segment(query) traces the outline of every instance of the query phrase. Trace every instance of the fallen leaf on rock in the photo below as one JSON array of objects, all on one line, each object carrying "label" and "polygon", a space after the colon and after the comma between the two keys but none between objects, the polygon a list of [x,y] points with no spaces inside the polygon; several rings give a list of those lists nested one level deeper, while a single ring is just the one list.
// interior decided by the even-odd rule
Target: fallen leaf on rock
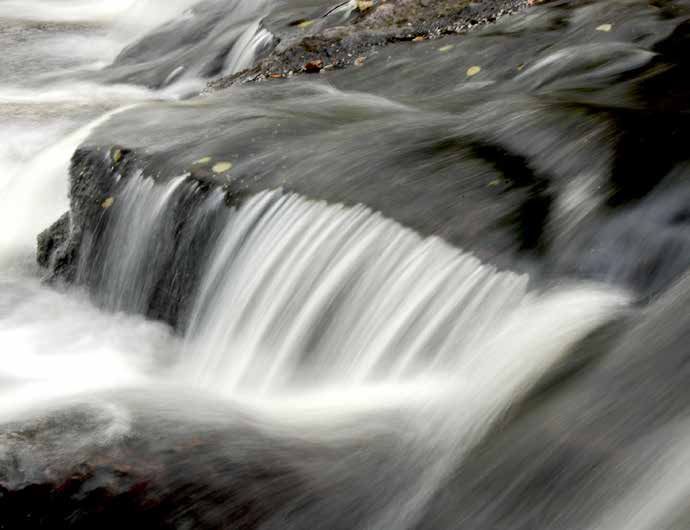
[{"label": "fallen leaf on rock", "polygon": [[296,27],[302,28],[306,28],[312,25],[317,21],[314,20],[305,20],[296,25],[298,26]]},{"label": "fallen leaf on rock", "polygon": [[280,73],[271,73],[270,76],[272,78],[281,78],[284,76]]},{"label": "fallen leaf on rock", "polygon": [[426,40],[427,39],[423,36],[418,36],[413,39],[412,38],[412,42],[421,42]]},{"label": "fallen leaf on rock", "polygon": [[122,156],[122,152],[120,149],[116,149],[113,153],[112,157],[114,162],[114,163],[118,163],[121,160]]},{"label": "fallen leaf on rock", "polygon": [[374,1],[372,0],[357,0],[357,9],[361,12],[367,11],[367,10],[371,9],[374,5]]},{"label": "fallen leaf on rock", "polygon": [[608,24],[603,24],[597,27],[596,30],[599,31],[605,32],[609,32],[611,31],[613,27],[612,24],[610,24],[606,23]]},{"label": "fallen leaf on rock", "polygon": [[359,57],[357,57],[354,62],[355,65],[359,66],[363,65],[366,59],[365,57],[361,56]]},{"label": "fallen leaf on rock", "polygon": [[209,156],[205,157],[204,157],[198,160],[193,163],[195,165],[205,165],[211,162],[211,157],[207,157]]},{"label": "fallen leaf on rock", "polygon": [[229,162],[218,162],[212,167],[212,171],[217,174],[223,173],[229,170],[233,167],[233,164]]},{"label": "fallen leaf on rock", "polygon": [[303,68],[305,72],[310,73],[316,73],[320,71],[323,67],[323,62],[321,59],[317,59],[306,63]]},{"label": "fallen leaf on rock", "polygon": [[479,66],[472,66],[467,70],[466,74],[468,77],[472,77],[476,75],[481,71],[481,67]]},{"label": "fallen leaf on rock", "polygon": [[446,52],[451,50],[454,46],[452,45],[447,45],[438,49],[439,52]]},{"label": "fallen leaf on rock", "polygon": [[101,207],[104,209],[109,209],[114,203],[114,198],[112,197],[108,197],[101,203]]}]

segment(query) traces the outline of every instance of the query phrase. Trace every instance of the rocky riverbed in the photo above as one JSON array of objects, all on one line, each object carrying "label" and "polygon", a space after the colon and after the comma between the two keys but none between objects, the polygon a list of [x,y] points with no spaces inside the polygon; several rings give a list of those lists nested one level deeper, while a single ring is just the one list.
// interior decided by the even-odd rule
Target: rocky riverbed
[{"label": "rocky riverbed", "polygon": [[[74,116],[120,107],[73,133],[26,165],[19,177],[60,180],[67,159],[69,208],[38,236],[37,258],[43,283],[0,268],[0,336],[7,355],[0,376],[0,529],[89,528],[387,529],[650,530],[686,528],[689,482],[677,474],[687,460],[687,363],[690,248],[688,162],[689,4],[681,0],[582,1],[396,0],[249,2],[177,2],[165,23],[149,25],[102,66],[70,61],[54,92],[36,94],[53,118],[68,92],[85,99]],[[1,199],[16,209],[44,189],[38,184]],[[100,8],[97,23],[69,20],[69,26],[104,34]],[[27,105],[13,92],[0,92],[13,105]],[[63,197],[47,189],[52,213]],[[11,72],[22,72],[19,54]]]},{"label": "rocky riverbed", "polygon": [[[261,190],[278,188],[334,203],[363,204],[425,235],[437,235],[501,267],[518,268],[546,278],[562,274],[611,279],[646,296],[668,285],[683,271],[690,246],[682,219],[687,192],[681,176],[685,150],[681,141],[689,126],[683,110],[683,73],[687,67],[680,51],[684,42],[683,12],[639,2],[623,5],[563,3],[534,8],[467,35],[388,45],[359,66],[291,80],[268,79],[265,83],[237,86],[178,103],[146,104],[118,115],[93,133],[73,159],[71,171],[72,213],[40,237],[39,259],[52,277],[75,280],[77,256],[87,233],[86,262],[104,259],[99,234],[120,206],[119,195],[134,175],[143,175],[160,184],[161,194],[171,179],[182,176],[199,187],[192,205],[171,203],[164,207],[183,212],[196,209],[210,189],[222,189],[229,209]],[[187,288],[158,290],[161,297],[173,292],[174,301],[152,302],[152,306],[177,307]],[[623,264],[612,256],[621,237],[630,241]],[[193,217],[186,213],[173,222],[179,236]],[[643,223],[625,223],[636,212],[646,212]],[[679,86],[670,98],[665,89],[669,82]],[[591,199],[590,207],[582,211],[577,202]],[[665,251],[671,245],[678,249],[680,258]],[[153,316],[171,313],[168,309],[152,311]],[[160,278],[173,274],[162,266]],[[645,260],[634,253],[644,246]]]}]

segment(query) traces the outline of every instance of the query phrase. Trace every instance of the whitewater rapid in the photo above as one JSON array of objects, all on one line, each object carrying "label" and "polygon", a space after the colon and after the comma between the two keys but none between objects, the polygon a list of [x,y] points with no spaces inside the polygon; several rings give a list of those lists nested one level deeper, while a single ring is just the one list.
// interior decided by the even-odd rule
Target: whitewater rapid
[{"label": "whitewater rapid", "polygon": [[[676,420],[626,446],[625,431],[642,432],[666,411],[645,415],[660,394],[635,394],[659,364],[664,384],[682,371],[682,359],[652,359],[657,350],[677,352],[686,297],[681,287],[642,310],[626,289],[580,280],[542,282],[540,277],[497,266],[437,235],[426,235],[364,204],[315,199],[285,184],[234,199],[228,192],[245,174],[229,171],[271,161],[259,147],[246,150],[257,164],[207,155],[168,177],[149,168],[115,172],[109,197],[92,198],[104,221],[82,240],[74,284],[46,283],[36,262],[36,236],[69,210],[69,171],[72,154],[94,134],[140,109],[193,107],[201,100],[179,103],[205,85],[192,65],[174,64],[161,90],[97,77],[135,38],[170,20],[192,20],[191,1],[0,1],[0,16],[13,30],[2,33],[8,77],[0,82],[0,124],[6,133],[0,142],[0,427],[0,462],[40,482],[46,461],[50,478],[92,459],[97,467],[134,453],[136,465],[113,465],[121,478],[142,469],[197,506],[203,514],[245,514],[231,502],[207,509],[215,491],[253,495],[249,502],[288,498],[264,528],[336,528],[407,529],[452,527],[459,512],[493,524],[492,514],[522,512],[523,506],[542,508],[542,497],[519,489],[523,479],[548,489],[552,480],[568,487],[552,508],[565,529],[579,530],[582,513],[596,529],[673,527],[690,485],[678,472],[688,461],[686,422]],[[341,89],[320,80],[296,81],[293,95],[306,94],[304,107],[265,106],[276,124],[286,116],[318,131],[322,122],[342,119],[342,128],[322,129],[331,137],[292,168],[325,171],[340,142],[378,150],[375,137],[406,125],[418,151],[401,147],[401,159],[381,158],[369,176],[375,182],[382,165],[394,159],[401,174],[412,157],[453,165],[452,182],[477,180],[481,196],[505,189],[511,187],[486,169],[494,161],[507,176],[519,166],[518,156],[473,143],[472,159],[455,156],[466,140],[449,118],[382,95]],[[600,167],[574,177],[555,200],[552,231],[562,239],[571,238],[605,200]],[[232,29],[238,40],[222,62],[226,74],[247,67],[272,38],[259,22],[259,5],[238,2],[243,23]],[[175,300],[182,309],[174,318],[160,310],[161,321],[147,317],[162,289],[192,286]],[[552,144],[533,158],[570,176],[569,162],[577,149],[553,155]],[[527,113],[545,142],[556,115],[534,105]],[[512,140],[524,108],[507,98],[518,109],[500,132]],[[390,118],[384,113],[410,115],[376,130],[361,125]],[[598,487],[611,493],[599,507],[587,496]],[[261,100],[241,118],[262,123]],[[516,76],[520,82],[552,64],[546,61]],[[231,120],[208,130],[207,149]],[[21,488],[28,479],[20,473],[0,482]],[[267,120],[266,137],[279,137],[278,126]],[[178,486],[194,479],[205,486],[190,491]],[[546,192],[538,178],[525,194]],[[113,149],[98,152],[115,169]],[[654,448],[662,457],[660,467],[649,466]],[[510,518],[521,529],[534,520]],[[365,172],[367,158],[350,164]],[[444,61],[451,50],[431,50]],[[41,45],[22,45],[27,34]],[[435,133],[414,137],[425,126]],[[592,138],[577,138],[578,149]]]},{"label": "whitewater rapid", "polygon": [[[132,181],[115,209],[122,217],[111,237],[102,289],[106,302],[99,308],[92,306],[85,294],[41,286],[34,262],[35,236],[68,209],[67,184],[70,155],[92,132],[116,114],[148,100],[181,97],[174,89],[155,91],[127,85],[98,86],[71,79],[72,65],[59,82],[41,88],[29,77],[13,86],[0,86],[0,118],[14,130],[0,151],[0,202],[2,286],[7,303],[1,307],[0,334],[4,359],[0,380],[9,381],[14,403],[39,401],[42,393],[52,397],[113,386],[140,385],[157,373],[165,381],[196,386],[228,396],[263,401],[266,394],[314,391],[324,396],[316,401],[329,404],[335,399],[383,406],[408,401],[411,394],[430,395],[418,386],[442,388],[455,386],[489,350],[498,352],[496,361],[526,354],[521,347],[497,351],[495,344],[507,331],[550,313],[551,296],[564,308],[572,297],[574,313],[562,311],[558,322],[545,321],[529,331],[536,337],[555,337],[535,352],[538,366],[545,371],[576,340],[615,314],[625,297],[586,286],[568,287],[562,294],[530,294],[527,276],[499,271],[436,238],[425,239],[364,207],[346,208],[273,192],[260,194],[236,211],[229,211],[216,249],[206,264],[186,337],[176,337],[172,330],[134,315],[126,316],[111,311],[139,311],[153,286],[146,284],[151,255],[165,230],[165,217],[180,194],[193,193],[185,176],[178,177],[163,190],[145,175]],[[102,28],[101,35],[114,48],[122,45],[122,28],[141,19],[139,32],[180,12],[190,3],[157,4],[141,0],[117,4],[103,3],[0,3],[0,14],[65,23],[90,22]],[[228,63],[246,65],[245,41],[265,39],[251,25]],[[209,211],[225,209],[221,194],[204,202]],[[72,112],[42,114],[42,109],[63,104]],[[16,116],[16,108],[36,109],[30,118]],[[49,71],[56,51],[42,59]],[[88,52],[80,61],[87,66],[95,58]],[[11,53],[36,53],[16,45]],[[59,27],[51,38],[58,42],[62,31]],[[355,384],[360,391],[344,391]]]},{"label": "whitewater rapid", "polygon": [[[113,2],[18,2],[2,0],[0,6],[3,79],[0,83],[0,122],[4,135],[0,145],[0,284],[0,373],[1,415],[6,418],[24,408],[48,404],[63,396],[125,385],[142,384],[161,351],[172,351],[175,340],[167,327],[136,316],[114,315],[96,309],[83,294],[45,287],[41,282],[41,272],[35,264],[36,236],[68,209],[68,171],[71,154],[94,128],[134,103],[178,95],[157,93],[135,86],[109,86],[78,78],[80,73],[96,70],[111,61],[126,42],[150,26],[164,21],[190,4],[166,2],[167,10],[150,2],[133,1]],[[137,9],[142,18],[132,16]]]}]

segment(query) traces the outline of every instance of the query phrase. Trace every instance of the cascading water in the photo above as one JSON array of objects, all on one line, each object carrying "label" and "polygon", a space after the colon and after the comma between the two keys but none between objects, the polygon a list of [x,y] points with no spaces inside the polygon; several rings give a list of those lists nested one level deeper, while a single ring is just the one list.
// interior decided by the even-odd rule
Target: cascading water
[{"label": "cascading water", "polygon": [[[0,0],[0,64],[7,74],[0,85],[0,122],[8,133],[0,146],[0,528],[183,528],[435,530],[460,529],[675,529],[687,527],[688,480],[678,473],[687,461],[687,305],[690,295],[684,237],[686,160],[669,146],[665,179],[651,192],[638,192],[618,174],[636,154],[627,142],[658,114],[682,137],[684,116],[649,87],[659,74],[684,87],[677,48],[686,30],[681,2],[671,10],[642,1],[538,7],[475,39],[470,33],[447,44],[385,41],[414,38],[371,31],[371,25],[412,4],[302,1],[38,1]],[[344,70],[297,81],[274,80],[179,102],[202,89],[209,77],[239,73],[273,47],[290,59],[285,41],[322,24],[326,40],[304,38],[305,57],[325,41],[331,58],[350,46],[381,47]],[[578,266],[601,274],[566,274],[543,264],[554,240]],[[650,248],[650,232],[658,233],[648,277],[636,293],[628,265]],[[59,219],[38,242],[51,275],[33,265],[37,235]],[[615,201],[633,191],[643,196],[619,208]],[[363,23],[365,38],[348,33],[349,23]],[[427,84],[441,70],[456,80]],[[397,86],[384,77],[395,71],[406,79]],[[664,228],[640,231],[637,222]],[[69,49],[92,41],[93,49]]]},{"label": "cascading water", "polygon": [[425,368],[448,372],[466,349],[496,333],[498,326],[525,298],[526,278],[499,272],[433,238],[423,242],[416,234],[364,208],[342,208],[275,192],[261,194],[247,202],[228,223],[213,256],[192,317],[188,350],[200,353],[195,368],[200,384],[232,392],[239,388],[273,390],[287,386],[306,388],[312,381],[321,385],[354,383],[425,375]]},{"label": "cascading water", "polygon": [[[191,231],[212,234],[212,250],[205,259],[200,255],[194,265],[202,271],[178,365],[168,372],[167,381],[226,396],[276,426],[319,430],[368,415],[395,413],[407,424],[406,458],[426,471],[395,493],[391,500],[371,508],[366,525],[372,528],[414,528],[430,499],[448,479],[452,469],[482,440],[506,411],[561,362],[575,344],[594,329],[619,314],[627,299],[619,293],[594,286],[576,286],[538,294],[527,291],[528,277],[499,271],[435,238],[425,239],[364,207],[347,207],[309,200],[279,190],[260,193],[236,209],[228,209],[220,190],[203,196],[191,221]],[[108,308],[145,311],[159,280],[148,267],[165,270],[176,211],[192,197],[201,193],[198,184],[182,175],[163,185],[138,173],[125,182],[110,209],[111,227],[96,244],[107,250],[90,255],[83,269],[95,267],[99,298]],[[449,409],[460,405],[465,412],[449,415]],[[81,270],[85,279],[94,271]]]}]

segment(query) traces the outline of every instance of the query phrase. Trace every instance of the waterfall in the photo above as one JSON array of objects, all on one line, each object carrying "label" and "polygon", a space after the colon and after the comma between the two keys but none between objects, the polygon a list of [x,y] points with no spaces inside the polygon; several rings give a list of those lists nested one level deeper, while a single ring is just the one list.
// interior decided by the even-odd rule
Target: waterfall
[{"label": "waterfall", "polygon": [[[405,384],[463,373],[481,351],[485,351],[510,328],[550,314],[548,299],[553,294],[530,292],[528,276],[501,271],[435,237],[424,237],[363,206],[348,206],[311,200],[279,189],[256,194],[237,208],[226,207],[221,189],[208,193],[194,180],[183,175],[161,184],[139,172],[120,183],[108,212],[109,224],[98,240],[86,240],[81,275],[83,283],[91,284],[103,304],[110,309],[145,313],[164,304],[171,290],[191,274],[198,277],[186,286],[195,285],[184,324],[186,353],[180,372],[185,380],[203,388],[231,395],[262,395],[299,390],[327,391],[348,386]],[[574,322],[566,299],[560,302],[564,322],[540,328],[545,338],[558,331],[550,327],[594,326]],[[580,287],[591,294],[590,301],[582,304],[593,315],[601,304],[607,307],[618,295],[601,298],[598,289]],[[180,225],[180,211],[192,211]],[[192,261],[179,262],[179,256],[192,256]]]},{"label": "waterfall", "polygon": [[0,189],[0,223],[4,226],[16,226],[14,230],[0,231],[0,264],[11,263],[35,252],[35,236],[68,209],[67,195],[69,162],[73,152],[89,135],[95,128],[106,122],[114,115],[131,107],[122,107],[104,114],[31,157],[25,164],[19,165],[13,172],[10,166],[6,182]]},{"label": "waterfall", "polygon": [[684,471],[690,460],[690,363],[689,182],[686,150],[688,1],[538,2],[516,17],[503,14],[528,0],[480,2],[367,2],[331,0],[0,0],[0,122],[6,137],[0,144],[0,528],[206,528],[369,530],[676,530],[690,526],[690,479]]},{"label": "waterfall", "polygon": [[230,74],[234,74],[252,66],[258,53],[272,42],[273,38],[270,32],[261,27],[261,22],[258,20],[247,26],[244,31],[234,44],[227,58],[224,72]]},{"label": "waterfall", "polygon": [[199,383],[232,391],[242,388],[270,390],[317,381],[321,384],[395,379],[450,369],[464,351],[496,332],[497,324],[525,300],[527,278],[481,264],[476,258],[451,247],[438,238],[425,239],[363,206],[349,208],[273,191],[254,196],[233,215],[219,241],[201,285],[188,336],[188,348],[198,356],[193,365]]}]

